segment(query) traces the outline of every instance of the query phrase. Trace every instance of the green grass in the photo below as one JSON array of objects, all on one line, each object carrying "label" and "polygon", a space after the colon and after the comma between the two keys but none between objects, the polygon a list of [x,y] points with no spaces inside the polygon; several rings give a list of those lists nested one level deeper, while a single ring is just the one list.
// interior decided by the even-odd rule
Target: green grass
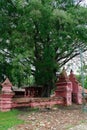
[{"label": "green grass", "polygon": [[80,123],[87,123],[87,120],[81,120]]},{"label": "green grass", "polygon": [[18,119],[18,114],[20,114],[19,111],[15,110],[13,110],[9,112],[0,112],[0,130],[8,130],[8,128],[10,128],[18,124],[21,124],[25,121]]},{"label": "green grass", "polygon": [[68,125],[66,128],[66,130],[70,130],[68,129],[75,127],[72,125]]}]

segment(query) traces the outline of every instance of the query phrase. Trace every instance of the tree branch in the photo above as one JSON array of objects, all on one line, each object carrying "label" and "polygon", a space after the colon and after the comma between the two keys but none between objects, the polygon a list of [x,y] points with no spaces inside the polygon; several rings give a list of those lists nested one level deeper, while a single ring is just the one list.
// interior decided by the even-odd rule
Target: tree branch
[{"label": "tree branch", "polygon": [[79,0],[76,5],[75,7],[76,7],[83,1],[85,0]]}]

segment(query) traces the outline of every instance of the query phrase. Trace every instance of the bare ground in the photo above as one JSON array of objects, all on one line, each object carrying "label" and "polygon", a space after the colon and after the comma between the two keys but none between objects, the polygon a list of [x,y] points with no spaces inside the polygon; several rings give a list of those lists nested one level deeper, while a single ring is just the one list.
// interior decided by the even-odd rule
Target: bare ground
[{"label": "bare ground", "polygon": [[[81,125],[85,123],[87,126],[87,112],[83,112],[82,109],[83,107],[81,105],[77,105],[73,104],[74,105],[67,107],[61,106],[55,107],[57,108],[52,108],[51,110],[47,109],[42,109],[38,111],[31,112],[29,109],[27,111],[26,109],[21,111],[21,115],[19,115],[19,118],[24,120],[24,124],[19,125],[14,127],[15,128],[8,129],[11,130],[74,130],[74,129],[70,129],[78,125]],[[77,129],[79,130],[81,129]],[[76,129],[75,130],[78,130]]]}]

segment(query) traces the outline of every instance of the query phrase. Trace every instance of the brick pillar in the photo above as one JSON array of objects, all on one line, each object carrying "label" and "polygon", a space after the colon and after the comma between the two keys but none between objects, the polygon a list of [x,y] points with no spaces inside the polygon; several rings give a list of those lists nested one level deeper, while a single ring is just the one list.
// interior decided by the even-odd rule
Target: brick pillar
[{"label": "brick pillar", "polygon": [[69,79],[66,73],[65,68],[63,68],[62,72],[59,76],[59,78],[56,84],[57,88],[55,92],[55,96],[59,97],[58,96],[64,97],[65,101],[66,106],[67,105],[71,105],[72,103],[72,84]]},{"label": "brick pillar", "polygon": [[82,88],[76,78],[72,70],[71,71],[69,77],[69,78],[72,83],[72,100],[73,102],[78,104],[82,104]]},{"label": "brick pillar", "polygon": [[12,85],[8,78],[1,84],[2,86],[2,88],[0,96],[0,111],[7,112],[5,111],[10,111],[12,107],[12,98],[14,94],[11,88],[12,88]]}]

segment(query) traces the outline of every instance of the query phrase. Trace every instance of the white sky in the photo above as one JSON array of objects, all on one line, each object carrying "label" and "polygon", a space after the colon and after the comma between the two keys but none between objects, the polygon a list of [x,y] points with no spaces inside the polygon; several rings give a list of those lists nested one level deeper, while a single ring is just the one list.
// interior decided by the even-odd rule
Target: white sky
[{"label": "white sky", "polygon": [[[81,70],[81,56],[79,56],[81,55],[77,56],[68,62],[66,63],[65,67],[67,71],[68,75],[69,74],[71,69],[73,70],[75,74],[79,74],[79,73]],[[82,54],[82,65],[87,65],[87,61],[86,63],[87,59],[87,51],[83,53]]]},{"label": "white sky", "polygon": [[87,3],[87,0],[83,0],[83,3]]},{"label": "white sky", "polygon": [[87,5],[87,0],[83,0],[81,3],[81,5]]}]

